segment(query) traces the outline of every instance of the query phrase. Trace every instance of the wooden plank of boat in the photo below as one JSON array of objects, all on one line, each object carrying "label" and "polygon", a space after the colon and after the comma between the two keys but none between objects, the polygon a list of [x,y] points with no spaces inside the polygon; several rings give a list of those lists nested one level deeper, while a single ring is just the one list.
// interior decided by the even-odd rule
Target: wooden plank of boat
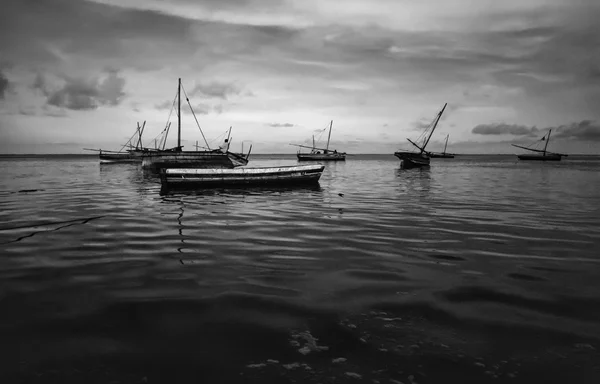
[{"label": "wooden plank of boat", "polygon": [[304,184],[317,183],[324,169],[324,165],[317,165],[289,166],[252,168],[222,169],[183,168],[177,169],[168,168],[161,171],[161,182],[164,187],[188,186],[193,185],[201,187],[262,185],[283,184]]}]

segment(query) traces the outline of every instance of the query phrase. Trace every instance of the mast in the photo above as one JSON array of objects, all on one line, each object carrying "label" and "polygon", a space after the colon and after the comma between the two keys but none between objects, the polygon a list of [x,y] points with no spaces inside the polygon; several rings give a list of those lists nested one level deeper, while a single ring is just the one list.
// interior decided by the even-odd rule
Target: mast
[{"label": "mast", "polygon": [[331,133],[333,120],[332,121],[331,119],[329,132],[327,144],[326,148],[327,150],[328,151],[330,140]]},{"label": "mast", "polygon": [[445,146],[443,152],[443,154],[446,154],[447,143],[448,141],[449,133],[446,138]]},{"label": "mast", "polygon": [[179,78],[178,85],[178,129],[177,150],[181,152],[181,93],[181,78]]},{"label": "mast", "polygon": [[548,135],[547,140],[546,138],[546,142],[543,152],[543,156],[547,155],[546,154],[546,150],[548,145],[549,139],[550,141],[551,130],[550,128]]},{"label": "mast", "polygon": [[231,125],[228,132],[228,136],[226,142],[227,143],[226,152],[227,152],[230,146],[230,136],[232,127]]},{"label": "mast", "polygon": [[442,109],[439,113],[437,117],[434,125],[429,135],[429,136],[421,149],[421,153],[423,153],[424,152],[427,145],[443,113],[447,105],[447,103],[446,102],[444,106]]},{"label": "mast", "polygon": [[136,150],[137,148],[142,146],[141,139],[142,135],[141,128],[139,124],[139,122],[137,122],[138,141],[136,144]]}]

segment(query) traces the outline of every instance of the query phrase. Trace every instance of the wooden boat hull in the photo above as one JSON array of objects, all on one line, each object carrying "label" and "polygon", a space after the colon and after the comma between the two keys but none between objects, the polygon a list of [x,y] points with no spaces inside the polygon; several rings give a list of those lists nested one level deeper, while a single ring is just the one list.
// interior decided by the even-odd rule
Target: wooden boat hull
[{"label": "wooden boat hull", "polygon": [[402,167],[406,169],[412,168],[425,167],[430,166],[430,159],[428,155],[411,152],[398,151],[393,154],[401,160],[402,160]]},{"label": "wooden boat hull", "polygon": [[144,154],[142,160],[142,167],[154,169],[173,168],[201,168],[205,169],[212,168],[232,168],[247,165],[248,161],[244,156],[234,153],[216,150],[214,151],[165,151],[149,152]]},{"label": "wooden boat hull", "polygon": [[454,158],[454,155],[452,154],[444,154],[430,153],[429,156],[431,158]]},{"label": "wooden boat hull", "polygon": [[304,185],[317,184],[324,169],[324,165],[305,165],[303,166],[294,166],[251,168],[227,169],[207,169],[197,168],[175,169],[170,168],[161,170],[161,183],[164,188],[178,188],[195,187],[200,188],[223,187],[236,187],[278,185]]},{"label": "wooden boat hull", "polygon": [[298,153],[297,155],[298,161],[345,161],[345,154],[336,153],[320,154],[304,154]]},{"label": "wooden boat hull", "polygon": [[142,161],[142,153],[138,151],[129,151],[124,153],[110,152],[102,152],[102,150],[99,154],[100,163],[138,163]]},{"label": "wooden boat hull", "polygon": [[520,160],[537,161],[560,161],[562,157],[562,155],[552,154],[541,155],[533,154],[525,154],[523,155],[518,155],[518,159]]}]

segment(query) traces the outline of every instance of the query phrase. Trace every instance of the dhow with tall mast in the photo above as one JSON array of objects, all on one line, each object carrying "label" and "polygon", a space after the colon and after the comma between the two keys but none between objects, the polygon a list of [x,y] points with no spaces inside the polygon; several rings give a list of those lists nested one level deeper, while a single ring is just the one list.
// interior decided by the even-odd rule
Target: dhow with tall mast
[{"label": "dhow with tall mast", "polygon": [[434,152],[430,152],[429,155],[430,158],[454,158],[455,155],[450,153],[447,153],[446,151],[448,142],[449,134],[446,137],[444,148],[443,152],[439,153]]},{"label": "dhow with tall mast", "polygon": [[[154,169],[173,168],[232,168],[247,165],[251,147],[246,155],[229,151],[231,140],[230,133],[224,144],[218,148],[211,149],[200,126],[193,110],[186,92],[182,85],[181,78],[179,78],[176,98],[177,100],[177,115],[178,119],[177,142],[177,146],[170,149],[144,152],[142,156],[142,167]],[[188,104],[204,140],[206,146],[206,150],[187,151],[183,151],[181,143],[181,94],[182,88]]]},{"label": "dhow with tall mast", "polygon": [[447,105],[447,102],[432,122],[416,141],[423,141],[419,143],[416,143],[409,139],[407,140],[420,151],[417,152],[413,151],[401,150],[394,153],[394,155],[402,161],[402,167],[407,168],[426,167],[430,165],[430,153],[426,151],[426,147],[430,140]]},{"label": "dhow with tall mast", "polygon": [[310,153],[301,153],[300,150],[297,154],[298,161],[345,161],[346,156],[346,152],[337,152],[337,150],[330,150],[329,147],[331,135],[333,120],[331,120],[329,127],[329,132],[326,147],[324,148],[317,148],[315,145],[314,134],[312,138],[313,142],[313,146],[311,147],[303,145],[293,144],[289,144],[302,148],[307,148],[311,149]]},{"label": "dhow with tall mast", "polygon": [[[84,148],[84,150],[98,152],[100,163],[138,163],[142,161],[142,154],[151,149],[143,147],[142,140],[142,136],[146,122],[145,120],[141,128],[138,121],[135,134],[121,147],[119,151],[115,151],[99,149]],[[132,144],[135,138],[135,146]]]},{"label": "dhow with tall mast", "polygon": [[534,152],[529,154],[518,155],[518,160],[544,161],[560,161],[563,156],[569,156],[565,154],[554,153],[547,150],[552,130],[550,129],[547,135],[542,137],[539,141],[545,141],[544,149],[542,150],[537,149],[518,145],[514,144],[511,144],[512,146]]}]

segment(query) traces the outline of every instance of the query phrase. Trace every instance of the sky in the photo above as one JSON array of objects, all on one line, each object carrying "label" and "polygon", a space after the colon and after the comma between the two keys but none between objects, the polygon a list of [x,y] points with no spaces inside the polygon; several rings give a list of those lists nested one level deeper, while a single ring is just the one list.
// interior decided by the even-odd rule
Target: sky
[{"label": "sky", "polygon": [[177,114],[170,114],[180,77],[194,114],[182,96],[182,144],[187,151],[203,140],[196,118],[210,146],[215,147],[228,129],[232,127],[232,150],[253,144],[253,153],[293,153],[298,149],[289,143],[310,144],[313,135],[323,146],[332,120],[331,148],[350,153],[389,153],[411,147],[406,138],[416,139],[446,103],[448,104],[427,149],[441,150],[447,134],[449,153],[520,153],[510,143],[530,145],[553,131],[548,149],[560,152],[600,154],[600,4],[594,0],[297,0],[4,0],[0,17],[0,153],[84,153],[83,148],[119,149],[135,132],[137,124],[145,124],[143,143],[149,147],[171,121],[167,147],[176,145]]}]

